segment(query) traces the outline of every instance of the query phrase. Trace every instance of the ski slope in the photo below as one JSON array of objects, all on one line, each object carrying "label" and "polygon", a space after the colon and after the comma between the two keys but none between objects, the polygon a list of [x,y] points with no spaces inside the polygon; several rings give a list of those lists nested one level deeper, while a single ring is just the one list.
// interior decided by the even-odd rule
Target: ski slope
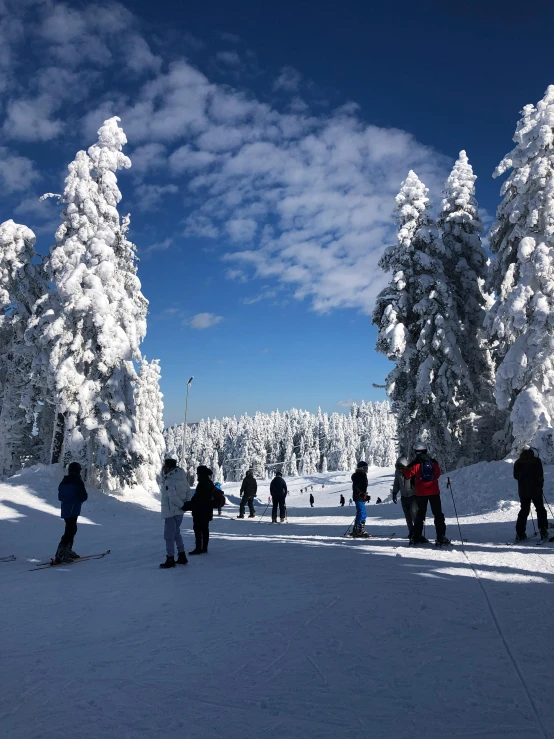
[{"label": "ski slope", "polygon": [[[112,498],[92,491],[84,508],[74,548],[82,554],[112,549],[106,559],[33,572],[28,569],[54,553],[62,529],[56,495],[59,469],[30,468],[0,486],[0,555],[16,554],[16,562],[0,563],[1,610],[0,735],[9,739],[244,739],[406,739],[441,736],[486,739],[554,738],[551,662],[554,563],[552,546],[506,546],[513,536],[515,486],[508,463],[492,463],[463,470],[451,476],[468,558],[459,546],[450,551],[407,547],[401,507],[390,502],[374,506],[376,497],[388,498],[392,470],[370,469],[369,531],[380,538],[359,542],[343,536],[355,513],[348,503],[348,474],[331,473],[289,480],[288,524],[271,525],[264,519],[236,521],[237,504],[226,505],[223,516],[213,520],[209,555],[192,558],[188,566],[159,571],[165,552],[157,496],[145,493]],[[442,484],[449,537],[459,539],[446,486]],[[194,548],[189,515],[183,525],[187,549]],[[307,484],[314,485],[315,509],[308,508],[309,492],[299,493]],[[546,468],[546,493],[553,489],[554,469]],[[238,483],[224,486],[231,500],[237,500]],[[260,483],[259,498],[266,503],[268,483]],[[340,491],[344,491],[347,506],[338,508]]]}]

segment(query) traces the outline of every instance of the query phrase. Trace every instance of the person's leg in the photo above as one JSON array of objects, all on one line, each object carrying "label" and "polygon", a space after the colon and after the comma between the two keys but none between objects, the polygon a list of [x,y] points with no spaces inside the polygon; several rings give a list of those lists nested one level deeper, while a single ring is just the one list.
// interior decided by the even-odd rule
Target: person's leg
[{"label": "person's leg", "polygon": [[433,514],[437,540],[440,540],[444,538],[446,534],[446,527],[444,514],[442,510],[441,500],[440,495],[431,495],[429,499],[431,510]]},{"label": "person's leg", "polygon": [[277,497],[273,497],[272,516],[272,521],[275,522],[277,521],[277,510],[279,502],[279,500]]},{"label": "person's leg", "polygon": [[356,501],[355,504],[356,509],[355,526],[357,528],[361,522],[363,510],[362,508],[363,504],[361,501]]},{"label": "person's leg", "polygon": [[254,517],[255,515],[255,511],[252,497],[249,497],[247,502],[248,504],[250,516]]},{"label": "person's leg", "polygon": [[246,498],[244,493],[240,500],[239,511],[239,517],[244,517],[245,514]]},{"label": "person's leg", "polygon": [[281,521],[285,519],[286,515],[286,501],[285,497],[281,497],[279,500],[279,507],[280,517]]},{"label": "person's leg", "polygon": [[164,537],[166,545],[166,553],[168,557],[173,557],[175,553],[176,525],[176,517],[169,517],[164,520]]},{"label": "person's leg", "polygon": [[200,553],[202,550],[202,524],[199,519],[193,517],[193,528],[195,536],[195,548],[194,553]]},{"label": "person's leg", "polygon": [[412,498],[401,497],[401,503],[405,518],[408,527],[409,533],[409,537],[411,538],[413,534],[413,530],[412,505]]},{"label": "person's leg", "polygon": [[525,537],[526,533],[526,529],[527,519],[529,515],[531,504],[531,498],[525,498],[520,496],[520,502],[521,504],[519,513],[517,518],[516,525],[516,533],[518,537]]},{"label": "person's leg", "polygon": [[532,501],[536,510],[537,518],[537,525],[541,533],[542,533],[548,530],[548,522],[547,513],[546,509],[544,505],[542,493],[533,496]]},{"label": "person's leg", "polygon": [[413,540],[417,543],[422,535],[424,522],[427,508],[428,496],[416,496],[417,502],[417,513],[415,522],[414,527]]},{"label": "person's leg", "polygon": [[204,521],[202,528],[202,552],[206,554],[208,550],[209,534],[209,521]]},{"label": "person's leg", "polygon": [[75,517],[65,518],[65,529],[60,542],[61,545],[71,549],[73,545],[75,536],[77,531],[77,518]]},{"label": "person's leg", "polygon": [[184,517],[183,513],[174,517],[175,523],[175,536],[174,538],[178,554],[184,552],[184,544],[181,533],[180,528]]}]

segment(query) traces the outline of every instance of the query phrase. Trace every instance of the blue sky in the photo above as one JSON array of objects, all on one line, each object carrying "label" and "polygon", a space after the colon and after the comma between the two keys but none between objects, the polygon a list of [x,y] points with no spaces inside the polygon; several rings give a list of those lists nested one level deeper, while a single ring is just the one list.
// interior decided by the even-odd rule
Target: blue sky
[{"label": "blue sky", "polygon": [[498,202],[500,184],[490,174],[509,148],[520,108],[539,99],[554,78],[551,44],[554,14],[548,3],[527,2],[525,17],[534,17],[532,33],[522,29],[521,5],[511,2],[454,3],[424,2],[369,3],[302,0],[178,3],[166,0],[98,4],[49,0],[0,1],[0,84],[2,88],[0,164],[1,220],[12,218],[35,229],[41,251],[49,249],[60,215],[54,202],[39,203],[41,193],[61,190],[66,166],[78,149],[90,146],[103,119],[120,115],[134,167],[119,177],[124,198],[120,211],[132,215],[132,234],[141,258],[139,273],[150,305],[149,330],[142,349],[149,358],[161,358],[167,423],[183,418],[185,381],[194,374],[189,419],[295,407],[333,411],[346,407],[349,399],[383,399],[372,383],[382,383],[390,365],[374,351],[375,331],[369,320],[374,298],[386,279],[376,267],[381,250],[395,237],[390,213],[400,182],[413,167],[437,202],[448,170],[460,150],[465,148],[478,176],[477,193],[481,207],[492,217]]}]

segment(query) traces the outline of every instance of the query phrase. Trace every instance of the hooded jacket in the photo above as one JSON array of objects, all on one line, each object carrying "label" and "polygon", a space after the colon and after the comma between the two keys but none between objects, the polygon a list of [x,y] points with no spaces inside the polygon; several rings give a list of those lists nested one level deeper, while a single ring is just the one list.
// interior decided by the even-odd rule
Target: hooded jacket
[{"label": "hooded jacket", "polygon": [[415,487],[413,483],[413,479],[406,479],[403,474],[404,467],[396,466],[394,480],[392,490],[392,495],[396,496],[400,491],[401,497],[410,497],[416,495]]},{"label": "hooded jacket", "polygon": [[[417,496],[425,496],[440,495],[440,489],[438,481],[441,471],[437,462],[426,453],[420,453],[412,463],[406,468],[401,471],[406,480],[410,480],[415,477],[415,491]],[[433,464],[435,475],[433,480],[429,481],[422,480],[421,473],[421,466],[424,461],[429,461]]]},{"label": "hooded jacket", "polygon": [[252,498],[256,496],[257,490],[257,482],[253,474],[248,474],[248,472],[243,480],[242,485],[240,490],[240,494],[247,498]]},{"label": "hooded jacket", "polygon": [[79,474],[72,474],[64,477],[58,488],[58,498],[61,503],[61,518],[77,518],[80,514],[82,505],[88,498],[84,483]]},{"label": "hooded jacket", "polygon": [[353,498],[354,502],[365,502],[367,494],[368,482],[367,474],[360,470],[356,470],[351,477],[352,482]]},{"label": "hooded jacket", "polygon": [[191,510],[194,519],[205,522],[213,520],[214,497],[216,490],[215,485],[208,474],[203,473],[198,475],[198,479],[196,489],[191,501]]},{"label": "hooded jacket", "polygon": [[281,476],[277,476],[273,478],[270,484],[270,493],[273,498],[285,498],[288,492],[286,482]]},{"label": "hooded jacket", "polygon": [[169,518],[184,514],[182,508],[185,502],[191,500],[192,495],[190,486],[183,468],[175,467],[164,473],[161,489],[161,515],[163,519]]},{"label": "hooded jacket", "polygon": [[531,498],[537,496],[542,498],[544,481],[543,467],[541,460],[536,457],[532,449],[522,450],[520,457],[514,462],[513,475],[518,482],[518,492],[520,497],[525,498]]}]

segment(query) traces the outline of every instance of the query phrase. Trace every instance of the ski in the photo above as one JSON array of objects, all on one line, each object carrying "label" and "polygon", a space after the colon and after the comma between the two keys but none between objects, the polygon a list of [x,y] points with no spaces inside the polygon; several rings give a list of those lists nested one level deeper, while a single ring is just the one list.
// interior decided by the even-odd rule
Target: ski
[{"label": "ski", "polygon": [[346,536],[357,539],[367,539],[365,540],[372,539],[381,540],[385,539],[388,540],[392,539],[396,537],[396,532],[394,532],[389,535],[380,536],[369,534],[366,536],[359,537],[355,536],[351,533],[347,534]]},{"label": "ski", "polygon": [[29,571],[35,571],[65,565],[71,565],[80,562],[97,559],[102,559],[112,551],[110,550],[104,551],[106,552],[95,554],[82,556],[69,562],[65,562],[55,563],[53,557],[49,562],[45,563],[40,563],[35,567],[30,569]]},{"label": "ski", "polygon": [[0,562],[8,562],[15,561],[16,559],[15,555],[7,555],[9,556],[1,557],[0,558]]}]

